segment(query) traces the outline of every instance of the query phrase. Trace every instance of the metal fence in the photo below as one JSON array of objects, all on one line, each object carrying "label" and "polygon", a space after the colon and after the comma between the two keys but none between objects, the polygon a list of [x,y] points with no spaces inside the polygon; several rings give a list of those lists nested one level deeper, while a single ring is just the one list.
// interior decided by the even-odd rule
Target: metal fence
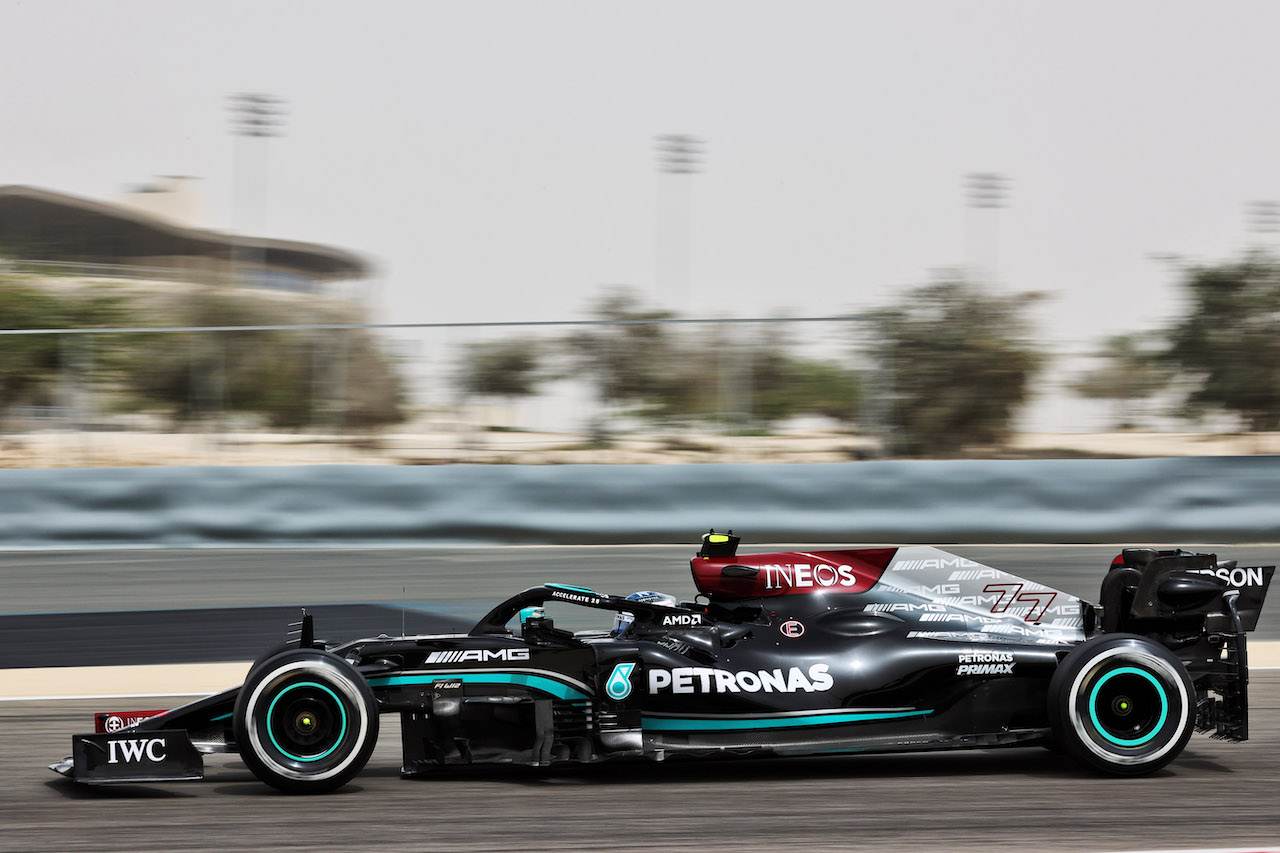
[{"label": "metal fence", "polygon": [[[54,375],[39,394],[4,412],[0,464],[15,466],[373,462],[750,461],[831,461],[875,455],[884,428],[872,363],[859,336],[864,317],[829,317],[566,321],[487,323],[342,323],[201,327],[187,326],[0,330],[0,346],[20,340],[56,342]],[[378,386],[392,381],[400,390],[401,422],[379,424]],[[519,377],[501,376],[507,366],[476,364],[499,350],[528,353]],[[787,370],[817,371],[827,387],[790,388]],[[164,373],[152,385],[139,395],[139,374]],[[281,415],[278,398],[292,396],[295,410]]]},{"label": "metal fence", "polygon": [[[449,323],[337,323],[0,330],[0,348],[18,341],[46,341],[50,352],[43,387],[0,412],[0,466],[33,467],[175,464],[455,463],[460,462],[828,462],[889,456],[900,407],[891,365],[881,364],[866,316],[823,316],[782,318],[695,318]],[[1020,425],[1053,432],[1109,430],[1115,412],[1071,395],[1071,376],[1087,353],[1057,353]],[[504,350],[531,359],[495,360],[468,381],[478,359]],[[1163,445],[1137,446],[1131,442],[1114,455],[1164,455]],[[394,385],[404,419],[386,424],[384,414]],[[1255,442],[1238,452],[1275,451]]]}]

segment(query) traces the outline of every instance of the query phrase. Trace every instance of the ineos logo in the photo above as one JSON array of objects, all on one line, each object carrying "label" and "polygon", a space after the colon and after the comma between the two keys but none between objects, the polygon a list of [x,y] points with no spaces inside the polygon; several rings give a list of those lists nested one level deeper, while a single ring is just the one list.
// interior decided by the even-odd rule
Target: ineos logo
[{"label": "ineos logo", "polygon": [[114,740],[109,742],[109,764],[123,763],[136,763],[145,760],[155,763],[163,762],[167,758],[165,738]]},{"label": "ineos logo", "polygon": [[104,723],[104,729],[108,732],[115,732],[119,731],[125,727],[124,721],[118,716],[112,715],[107,718]]},{"label": "ineos logo", "polygon": [[795,620],[790,620],[783,623],[780,627],[780,632],[785,636],[789,638],[797,638],[801,636],[805,633],[805,628],[803,624]]}]

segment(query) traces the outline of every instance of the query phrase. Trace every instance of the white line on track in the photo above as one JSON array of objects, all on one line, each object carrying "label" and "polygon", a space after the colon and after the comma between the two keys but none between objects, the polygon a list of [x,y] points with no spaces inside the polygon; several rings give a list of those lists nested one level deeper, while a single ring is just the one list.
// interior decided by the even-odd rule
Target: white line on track
[{"label": "white line on track", "polygon": [[1118,851],[1114,853],[1280,853],[1280,847],[1265,845],[1234,848],[1189,848],[1140,851]]},{"label": "white line on track", "polygon": [[150,692],[146,693],[96,694],[0,697],[0,702],[37,701],[60,701],[122,699],[199,697],[210,694],[204,692],[178,693]]},{"label": "white line on track", "polygon": [[198,696],[216,693],[241,683],[251,665],[250,661],[223,663],[88,667],[35,668],[0,670],[0,701],[79,699],[83,698],[106,699],[158,696]]}]

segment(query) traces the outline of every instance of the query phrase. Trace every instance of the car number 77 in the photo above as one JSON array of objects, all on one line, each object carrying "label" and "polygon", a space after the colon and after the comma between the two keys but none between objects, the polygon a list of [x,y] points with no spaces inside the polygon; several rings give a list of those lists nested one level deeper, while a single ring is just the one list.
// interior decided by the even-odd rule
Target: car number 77
[{"label": "car number 77", "polygon": [[984,592],[989,593],[996,592],[1000,594],[998,600],[990,609],[991,614],[1004,613],[1014,604],[1029,604],[1031,609],[1023,618],[1028,622],[1039,622],[1058,594],[1052,591],[1023,591],[1023,584],[1003,584],[995,583],[984,586]]}]

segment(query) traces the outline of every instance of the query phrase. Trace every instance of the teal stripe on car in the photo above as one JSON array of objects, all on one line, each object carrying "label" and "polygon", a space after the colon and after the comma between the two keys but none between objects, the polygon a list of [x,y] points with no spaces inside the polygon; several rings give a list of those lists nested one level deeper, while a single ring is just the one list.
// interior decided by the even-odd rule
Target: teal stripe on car
[{"label": "teal stripe on car", "polygon": [[646,716],[642,717],[642,729],[650,731],[721,731],[828,725],[856,722],[899,719],[932,714],[933,710],[915,710],[896,712],[863,712],[833,713],[767,718],[746,719],[736,718],[714,719],[672,718]]},{"label": "teal stripe on car", "polygon": [[584,593],[598,596],[601,595],[594,590],[586,587],[572,585],[559,583],[545,583],[544,586],[548,588],[574,592]]},{"label": "teal stripe on car", "polygon": [[588,699],[588,695],[554,680],[542,676],[524,673],[434,673],[419,675],[375,676],[367,679],[371,687],[382,687],[424,685],[443,680],[455,680],[467,683],[486,683],[509,684],[528,687],[539,690],[561,699],[571,700]]}]

